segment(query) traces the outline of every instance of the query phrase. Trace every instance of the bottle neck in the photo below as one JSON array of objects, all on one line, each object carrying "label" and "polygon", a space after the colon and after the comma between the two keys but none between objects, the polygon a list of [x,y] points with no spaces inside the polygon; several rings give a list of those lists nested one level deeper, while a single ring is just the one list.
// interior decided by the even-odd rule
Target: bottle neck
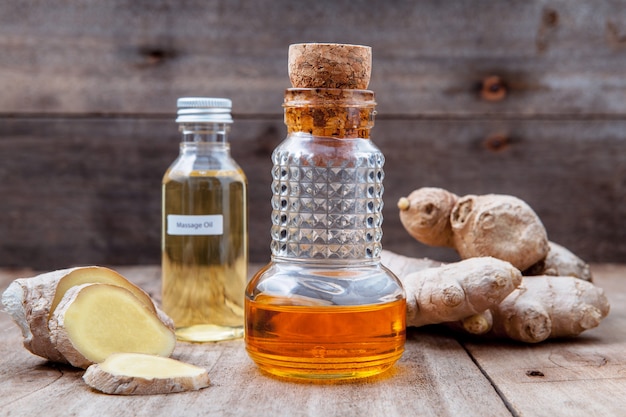
[{"label": "bottle neck", "polygon": [[228,144],[228,134],[230,131],[230,125],[225,123],[193,123],[187,122],[179,124],[179,129],[182,134],[182,145],[205,144]]},{"label": "bottle neck", "polygon": [[230,147],[228,140],[228,134],[230,130],[230,125],[225,123],[187,123],[180,123],[179,129],[182,134],[182,139],[180,145],[180,156],[184,158],[192,158],[194,161],[193,168],[198,170],[215,169],[223,169],[231,164]]},{"label": "bottle neck", "polygon": [[289,133],[302,132],[315,136],[339,138],[369,138],[370,131],[374,124],[375,108],[374,93],[368,90],[292,88],[286,90],[284,99],[285,121]]}]

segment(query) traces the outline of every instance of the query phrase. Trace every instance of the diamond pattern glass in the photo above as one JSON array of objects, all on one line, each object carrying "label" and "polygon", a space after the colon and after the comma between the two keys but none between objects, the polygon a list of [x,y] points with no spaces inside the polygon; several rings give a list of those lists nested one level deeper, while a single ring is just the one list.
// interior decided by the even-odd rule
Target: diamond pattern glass
[{"label": "diamond pattern glass", "polygon": [[295,152],[280,147],[274,150],[272,176],[272,255],[282,257],[321,259],[364,259],[379,258],[381,249],[383,173],[384,155],[376,149],[354,154],[342,159],[326,161],[305,152]]}]

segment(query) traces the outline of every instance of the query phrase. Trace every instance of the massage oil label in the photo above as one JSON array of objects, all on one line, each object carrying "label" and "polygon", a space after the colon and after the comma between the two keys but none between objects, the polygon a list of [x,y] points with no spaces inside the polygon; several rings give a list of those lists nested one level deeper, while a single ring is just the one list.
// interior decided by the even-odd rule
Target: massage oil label
[{"label": "massage oil label", "polygon": [[223,235],[223,215],[171,215],[167,215],[167,235],[177,235],[181,236],[186,235],[202,236],[217,235]]}]

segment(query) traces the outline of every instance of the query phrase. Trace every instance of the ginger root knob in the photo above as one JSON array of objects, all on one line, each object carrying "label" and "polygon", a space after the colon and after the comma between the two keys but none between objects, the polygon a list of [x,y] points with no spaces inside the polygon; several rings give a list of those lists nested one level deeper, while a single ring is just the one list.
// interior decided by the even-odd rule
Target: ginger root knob
[{"label": "ginger root knob", "polygon": [[466,258],[482,256],[492,256],[509,262],[519,269],[524,270],[545,258],[549,250],[547,233],[540,219],[530,207],[522,200],[513,196],[490,194],[488,195],[470,195],[460,198],[452,211],[450,219],[453,233],[454,246],[462,258]]},{"label": "ginger root knob", "polygon": [[510,294],[500,303],[491,309],[494,324],[493,333],[500,336],[505,336],[512,339],[529,343],[537,343],[549,338],[569,337],[578,335],[584,331],[598,326],[602,319],[608,315],[610,307],[603,290],[589,282],[574,277],[552,276],[540,276],[524,277],[521,286]]},{"label": "ginger root knob", "polygon": [[458,197],[452,193],[440,188],[429,187],[425,187],[414,191],[407,197],[402,197],[398,202],[398,207],[400,210],[400,219],[407,232],[417,240],[423,243],[434,246],[446,246],[451,247],[453,244],[452,230],[450,220],[450,215]]},{"label": "ginger root knob", "polygon": [[460,197],[444,189],[432,187],[423,187],[398,200],[399,217],[407,232],[418,241],[431,246],[445,246],[454,248],[463,259],[490,256],[507,261],[517,268],[523,271],[545,259],[550,247],[546,230],[538,216],[527,203],[514,196],[493,194],[483,195],[468,195]]}]

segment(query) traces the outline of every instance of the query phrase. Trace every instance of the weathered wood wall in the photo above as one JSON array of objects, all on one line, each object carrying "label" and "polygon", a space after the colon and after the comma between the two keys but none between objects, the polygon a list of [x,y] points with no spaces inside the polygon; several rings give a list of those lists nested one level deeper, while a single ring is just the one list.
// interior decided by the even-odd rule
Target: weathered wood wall
[{"label": "weathered wood wall", "polygon": [[[28,266],[44,269],[84,263],[110,264],[159,263],[160,178],[177,153],[179,136],[174,121],[176,98],[187,94],[232,97],[236,122],[232,132],[233,153],[250,178],[251,260],[264,263],[269,257],[269,153],[283,139],[282,94],[288,83],[286,65],[288,44],[298,42],[336,42],[366,44],[373,47],[373,77],[370,86],[377,94],[379,116],[372,137],[386,155],[384,247],[408,255],[455,259],[451,250],[428,248],[413,241],[401,228],[394,205],[398,198],[421,186],[443,186],[459,194],[498,192],[517,195],[528,201],[543,219],[552,240],[566,245],[590,262],[626,261],[626,1],[403,1],[327,0],[303,3],[284,0],[228,1],[117,0],[102,2],[93,0],[47,1],[0,2],[0,266]],[[484,79],[500,77],[499,91],[484,89]]]}]

